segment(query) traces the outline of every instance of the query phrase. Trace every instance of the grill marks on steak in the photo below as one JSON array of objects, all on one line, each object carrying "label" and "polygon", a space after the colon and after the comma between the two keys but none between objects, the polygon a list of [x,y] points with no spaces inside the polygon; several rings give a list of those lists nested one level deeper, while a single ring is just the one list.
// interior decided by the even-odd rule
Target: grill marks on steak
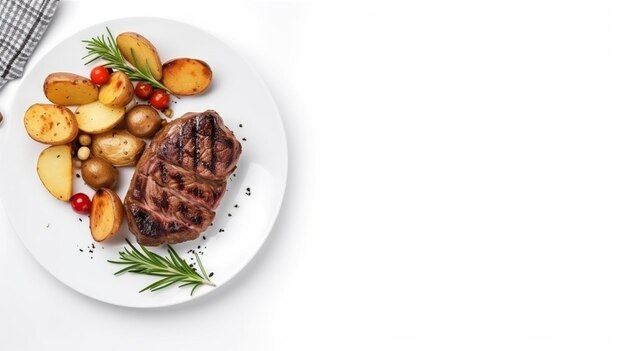
[{"label": "grill marks on steak", "polygon": [[223,181],[233,172],[241,150],[240,144],[233,136],[232,132],[225,127],[221,119],[211,118],[195,119],[191,122],[184,124],[171,133],[167,140],[153,150],[160,159],[194,172],[204,179]]},{"label": "grill marks on steak", "polygon": [[241,152],[241,146],[232,133],[224,124],[220,116],[214,111],[209,110],[202,113],[187,114],[165,126],[155,137],[139,161],[125,200],[125,204],[130,228],[140,244],[153,246],[165,243],[172,244],[197,238],[212,222],[215,216],[215,212],[226,190],[226,181],[235,168]]}]

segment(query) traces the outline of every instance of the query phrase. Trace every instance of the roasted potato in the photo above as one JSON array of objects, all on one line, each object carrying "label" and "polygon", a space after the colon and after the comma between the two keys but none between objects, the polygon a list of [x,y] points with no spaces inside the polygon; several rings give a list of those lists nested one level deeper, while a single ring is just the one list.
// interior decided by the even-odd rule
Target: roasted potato
[{"label": "roasted potato", "polygon": [[128,76],[124,72],[118,71],[111,74],[109,82],[101,86],[99,91],[98,100],[103,104],[107,106],[120,107],[124,107],[133,100],[134,92],[134,88]]},{"label": "roasted potato", "polygon": [[63,72],[58,72],[48,75],[45,80],[43,88],[45,96],[53,103],[61,105],[80,105],[90,103],[98,99],[98,86],[93,83],[90,79],[71,73]]},{"label": "roasted potato", "polygon": [[24,116],[24,126],[29,136],[33,139],[44,144],[57,145],[69,143],[78,135],[78,124],[74,114],[67,107],[50,104],[33,104],[26,112]]},{"label": "roasted potato", "polygon": [[113,129],[119,122],[123,120],[125,113],[125,107],[115,107],[107,106],[98,101],[96,101],[88,104],[79,106],[74,114],[78,123],[78,128],[87,133],[101,133]]},{"label": "roasted potato", "polygon": [[125,130],[113,130],[92,136],[92,143],[91,145],[92,155],[101,157],[109,161],[114,166],[127,166],[136,164],[145,147],[145,141],[134,136]]},{"label": "roasted potato", "polygon": [[125,118],[127,130],[132,134],[140,138],[150,138],[161,128],[162,124],[160,115],[155,109],[148,105],[137,105],[128,111]]},{"label": "roasted potato", "polygon": [[112,236],[118,232],[124,217],[124,207],[118,195],[113,191],[107,188],[100,188],[95,193],[92,200],[92,205],[90,215],[90,229],[92,236],[95,241],[100,242]]},{"label": "roasted potato", "polygon": [[118,170],[108,161],[100,157],[92,157],[82,162],[81,169],[82,178],[86,183],[88,185],[94,189],[105,188],[112,188],[116,185],[118,178]]},{"label": "roasted potato", "polygon": [[56,198],[63,201],[69,201],[72,194],[72,187],[73,181],[71,147],[68,145],[51,146],[45,149],[40,153],[37,164],[37,173],[45,188]]},{"label": "roasted potato", "polygon": [[143,68],[147,65],[156,79],[160,80],[162,76],[162,67],[159,55],[156,49],[148,39],[137,33],[131,32],[120,33],[116,38],[116,42],[122,54],[126,60],[130,62],[133,66]]},{"label": "roasted potato", "polygon": [[179,58],[166,62],[163,66],[163,83],[174,95],[195,95],[203,92],[210,86],[212,79],[212,71],[209,65],[203,61],[197,59],[187,58]]}]

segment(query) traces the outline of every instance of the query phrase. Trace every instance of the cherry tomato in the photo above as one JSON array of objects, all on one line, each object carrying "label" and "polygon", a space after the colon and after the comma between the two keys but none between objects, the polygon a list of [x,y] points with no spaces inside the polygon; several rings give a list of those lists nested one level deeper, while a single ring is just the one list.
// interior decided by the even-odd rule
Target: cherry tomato
[{"label": "cherry tomato", "polygon": [[152,85],[146,82],[139,82],[135,87],[135,93],[137,97],[143,100],[147,100],[151,97],[153,90],[153,89]]},{"label": "cherry tomato", "polygon": [[75,193],[70,199],[71,206],[74,211],[80,214],[89,214],[91,209],[91,200],[86,194],[82,193]]},{"label": "cherry tomato", "polygon": [[170,98],[168,93],[166,91],[159,89],[155,89],[150,99],[150,103],[154,108],[158,110],[162,110],[168,107]]},{"label": "cherry tomato", "polygon": [[93,68],[91,72],[90,77],[93,83],[100,85],[107,84],[110,78],[110,73],[108,69],[106,67],[102,66],[98,66],[94,68]]}]

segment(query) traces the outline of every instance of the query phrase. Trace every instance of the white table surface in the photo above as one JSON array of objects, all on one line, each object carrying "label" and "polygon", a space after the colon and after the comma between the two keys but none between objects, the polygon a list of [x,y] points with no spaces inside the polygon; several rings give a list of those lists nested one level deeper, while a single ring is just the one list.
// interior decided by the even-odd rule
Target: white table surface
[{"label": "white table surface", "polygon": [[[35,54],[34,61],[70,33],[93,23],[122,16],[162,16],[199,25],[234,48],[260,73],[274,96],[283,117],[289,145],[289,179],[283,208],[270,238],[253,262],[224,289],[187,304],[162,309],[140,310],[115,307],[82,296],[57,281],[36,263],[12,230],[0,206],[0,350],[143,350],[152,349],[250,350],[623,350],[626,346],[626,242],[625,238],[626,184],[626,9],[614,1],[379,1],[333,1],[125,1],[121,2],[63,1],[54,22]],[[0,90],[0,111],[6,110],[15,96],[18,80]]]}]

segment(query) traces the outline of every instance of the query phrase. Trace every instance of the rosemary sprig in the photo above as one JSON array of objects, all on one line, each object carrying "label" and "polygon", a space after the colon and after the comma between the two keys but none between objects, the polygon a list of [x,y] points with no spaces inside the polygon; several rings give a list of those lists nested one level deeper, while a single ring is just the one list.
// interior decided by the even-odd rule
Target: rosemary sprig
[{"label": "rosemary sprig", "polygon": [[139,65],[131,47],[131,54],[133,61],[131,66],[127,64],[111,32],[108,27],[106,27],[108,35],[104,35],[87,40],[81,41],[86,44],[86,48],[88,52],[82,59],[90,59],[84,64],[87,65],[98,59],[103,59],[107,63],[103,66],[124,72],[128,76],[130,80],[139,81],[147,81],[155,87],[159,88],[171,93],[171,91],[155,78],[146,60],[145,65]]},{"label": "rosemary sprig", "polygon": [[161,277],[161,279],[143,288],[140,292],[148,290],[155,291],[165,288],[174,284],[180,284],[179,287],[192,286],[191,296],[197,288],[203,285],[216,286],[207,274],[197,253],[194,253],[199,267],[200,267],[202,275],[188,265],[185,260],[180,257],[171,246],[168,245],[168,252],[169,256],[164,257],[150,251],[142,245],[138,245],[141,250],[138,249],[126,239],[126,241],[130,246],[130,251],[126,246],[123,251],[118,252],[120,256],[119,261],[108,260],[109,263],[128,265],[114,274],[117,275],[128,272]]}]

